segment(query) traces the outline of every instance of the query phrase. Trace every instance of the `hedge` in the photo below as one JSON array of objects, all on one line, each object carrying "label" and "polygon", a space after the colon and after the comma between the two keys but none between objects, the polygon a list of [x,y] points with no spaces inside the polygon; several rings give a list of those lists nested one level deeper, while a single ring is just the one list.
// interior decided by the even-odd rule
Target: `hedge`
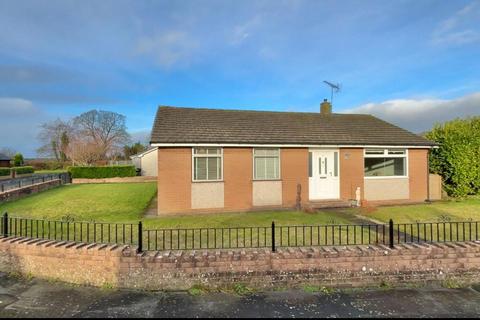
[{"label": "hedge", "polygon": [[459,197],[470,195],[480,194],[480,116],[463,119],[457,119],[441,124],[436,125],[431,131],[426,134],[427,138],[436,142],[439,144],[439,148],[431,150],[430,158],[430,168],[431,172],[439,174],[442,176],[445,189],[450,196]]},{"label": "hedge", "polygon": [[126,177],[131,177],[136,176],[136,170],[134,166],[81,166],[83,167],[78,166],[74,167],[69,167],[68,170],[71,174],[72,178],[102,179],[103,178]]},{"label": "hedge", "polygon": [[11,170],[14,170],[17,175],[26,174],[33,174],[34,172],[34,168],[31,166],[24,166],[20,167],[12,167]]},{"label": "hedge", "polygon": [[10,176],[10,168],[0,168],[0,176]]}]

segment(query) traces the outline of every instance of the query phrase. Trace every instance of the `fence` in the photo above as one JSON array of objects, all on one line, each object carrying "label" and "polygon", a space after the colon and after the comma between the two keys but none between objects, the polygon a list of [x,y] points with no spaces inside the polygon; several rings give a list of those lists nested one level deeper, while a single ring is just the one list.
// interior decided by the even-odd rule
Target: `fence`
[{"label": "fence", "polygon": [[392,220],[387,224],[342,225],[278,226],[273,222],[269,227],[262,226],[223,228],[155,229],[144,229],[142,222],[133,224],[39,220],[11,217],[6,212],[0,220],[0,228],[2,236],[13,236],[30,238],[88,243],[121,244],[138,246],[138,251],[144,251],[222,249],[269,248],[273,251],[285,247],[315,247],[330,246],[375,245],[381,244],[393,248],[397,244],[424,243],[479,241],[479,222],[473,221],[402,224],[395,224]]},{"label": "fence", "polygon": [[141,228],[136,224],[101,223],[93,222],[83,222],[33,219],[10,217],[5,212],[0,224],[3,236],[10,236],[32,238],[47,240],[70,241],[84,243],[126,244],[131,245],[137,245]]},{"label": "fence", "polygon": [[7,180],[0,183],[0,192],[5,192],[11,190],[29,186],[40,183],[56,180],[61,180],[63,184],[70,183],[71,181],[69,173],[61,173],[57,174],[52,174],[34,175],[30,177],[27,177]]}]

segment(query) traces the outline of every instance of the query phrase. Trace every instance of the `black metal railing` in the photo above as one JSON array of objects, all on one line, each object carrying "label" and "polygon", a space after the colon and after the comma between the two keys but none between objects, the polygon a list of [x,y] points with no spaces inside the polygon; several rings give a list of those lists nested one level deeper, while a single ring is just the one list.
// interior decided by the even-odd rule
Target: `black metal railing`
[{"label": "black metal railing", "polygon": [[114,244],[137,245],[139,237],[139,229],[137,224],[100,223],[96,222],[54,221],[56,220],[44,220],[10,217],[5,213],[1,220],[1,228],[3,236],[10,236],[32,238],[46,240],[69,241],[83,243],[95,243]]},{"label": "black metal railing", "polygon": [[388,224],[338,225],[315,225],[279,226],[272,222],[271,226],[232,227],[216,228],[144,229],[141,221],[135,224],[41,220],[11,217],[6,212],[0,220],[0,228],[2,236],[9,236],[84,243],[116,244],[137,246],[139,252],[144,250],[151,251],[180,250],[271,248],[274,253],[278,248],[297,247],[346,246],[355,245],[385,245],[393,248],[398,244],[457,242],[478,241],[480,236],[479,227],[480,222],[472,221],[424,223],[395,224],[391,219]]},{"label": "black metal railing", "polygon": [[394,224],[393,244],[410,243],[432,243],[455,242],[478,241],[480,235],[478,227],[479,227],[479,222],[475,221],[459,221],[455,222],[448,222],[426,223],[423,222],[406,224]]},{"label": "black metal railing", "polygon": [[144,232],[145,249],[150,250],[188,250],[211,249],[228,249],[251,248],[263,248],[272,246],[271,235],[272,229],[269,227],[233,227],[231,228],[204,228],[182,229],[168,229],[146,230]]},{"label": "black metal railing", "polygon": [[60,180],[62,184],[70,183],[71,181],[69,173],[60,173],[56,174],[49,174],[33,175],[29,177],[26,177],[11,179],[0,182],[0,193],[15,189],[31,186],[36,184],[43,183],[56,180]]},{"label": "black metal railing", "polygon": [[276,228],[276,241],[277,247],[298,247],[321,246],[351,245],[372,244],[387,244],[385,235],[386,225],[366,225],[327,225],[305,226],[280,226]]}]

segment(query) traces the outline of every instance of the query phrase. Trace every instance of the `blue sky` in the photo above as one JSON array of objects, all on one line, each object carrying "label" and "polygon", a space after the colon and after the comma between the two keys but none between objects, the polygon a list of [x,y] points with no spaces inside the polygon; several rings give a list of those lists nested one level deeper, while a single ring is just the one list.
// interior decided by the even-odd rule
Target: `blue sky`
[{"label": "blue sky", "polygon": [[289,111],[317,111],[319,103],[330,94],[323,80],[342,83],[342,90],[334,99],[334,112],[362,112],[371,113],[416,132],[428,129],[436,122],[457,117],[480,114],[480,1],[400,1],[346,1],[298,0],[244,1],[230,0],[123,1],[119,0],[43,1],[0,0],[0,147],[11,147],[33,157],[38,143],[36,137],[40,123],[59,117],[67,118],[94,108],[115,111],[126,115],[128,127],[136,139],[144,136],[150,130],[157,105],[195,106],[223,108]]}]

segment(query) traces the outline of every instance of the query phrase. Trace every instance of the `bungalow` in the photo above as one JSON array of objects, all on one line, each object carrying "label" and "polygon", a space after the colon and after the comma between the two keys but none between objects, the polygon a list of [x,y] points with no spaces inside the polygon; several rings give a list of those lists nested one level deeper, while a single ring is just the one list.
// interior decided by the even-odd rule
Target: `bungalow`
[{"label": "bungalow", "polygon": [[2,153],[0,153],[0,167],[10,167],[11,158],[8,156]]},{"label": "bungalow", "polygon": [[332,205],[340,203],[362,203],[366,201],[377,203],[408,202],[422,202],[429,199],[428,150],[436,145],[420,136],[369,115],[332,113],[330,103],[325,99],[320,108],[320,113],[277,112],[168,107],[164,106],[159,107],[152,131],[151,145],[158,148],[158,214],[177,213],[244,211],[271,208],[292,208],[300,206]]},{"label": "bungalow", "polygon": [[131,160],[136,169],[140,171],[141,176],[157,177],[158,159],[158,148],[150,147],[145,151],[130,157]]}]

